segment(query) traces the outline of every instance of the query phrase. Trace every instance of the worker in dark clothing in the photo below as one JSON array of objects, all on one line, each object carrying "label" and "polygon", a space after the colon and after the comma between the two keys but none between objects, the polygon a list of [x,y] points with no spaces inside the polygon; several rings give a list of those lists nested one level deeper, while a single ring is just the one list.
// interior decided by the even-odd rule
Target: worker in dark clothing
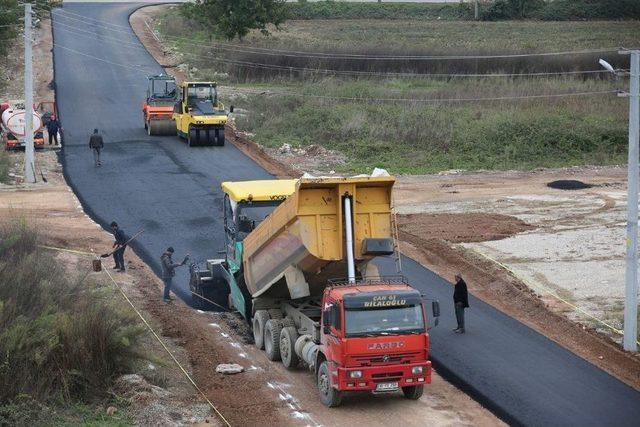
[{"label": "worker in dark clothing", "polygon": [[123,230],[119,228],[118,224],[115,221],[110,224],[115,238],[113,248],[118,248],[113,252],[113,256],[115,263],[114,269],[120,272],[125,272],[124,254],[126,247],[127,239]]},{"label": "worker in dark clothing", "polygon": [[93,150],[95,166],[101,166],[100,155],[101,150],[104,146],[103,138],[99,133],[98,129],[94,129],[94,133],[90,136],[89,147]]},{"label": "worker in dark clothing", "polygon": [[61,128],[59,123],[55,115],[52,115],[46,125],[48,136],[49,146],[54,142],[54,145],[58,145],[58,133]]},{"label": "worker in dark clothing", "polygon": [[457,321],[457,327],[453,332],[462,334],[465,333],[465,329],[464,310],[469,307],[468,298],[468,292],[466,282],[462,278],[460,274],[456,274],[455,277],[456,282],[455,284],[453,297],[455,309],[455,313]]},{"label": "worker in dark clothing", "polygon": [[164,284],[164,290],[163,299],[165,302],[169,302],[174,299],[170,297],[170,293],[172,286],[172,281],[175,274],[175,268],[185,265],[189,258],[189,254],[187,254],[181,263],[173,263],[172,256],[174,252],[174,247],[168,247],[166,251],[162,254],[161,259],[162,273],[162,277]]}]

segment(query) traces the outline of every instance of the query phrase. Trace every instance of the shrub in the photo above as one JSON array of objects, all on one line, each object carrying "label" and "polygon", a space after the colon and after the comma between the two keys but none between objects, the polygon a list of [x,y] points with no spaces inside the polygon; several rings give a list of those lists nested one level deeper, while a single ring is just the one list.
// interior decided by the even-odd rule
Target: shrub
[{"label": "shrub", "polygon": [[543,20],[554,20],[558,21],[571,20],[615,19],[640,19],[640,1],[636,0],[556,0],[547,3],[545,7],[533,14],[533,16]]},{"label": "shrub", "polygon": [[27,395],[46,401],[50,399],[88,399],[103,395],[115,377],[130,370],[132,363],[140,358],[133,345],[143,330],[136,325],[135,319],[121,312],[97,289],[88,287],[81,277],[74,277],[49,253],[38,248],[38,234],[23,222],[14,222],[0,226],[0,403],[9,402],[21,395]]},{"label": "shrub", "polygon": [[544,0],[496,0],[487,8],[482,13],[481,18],[488,21],[514,19],[523,19],[527,17],[532,13],[544,7]]},{"label": "shrub", "polygon": [[326,1],[287,3],[290,19],[310,20],[315,19],[384,19],[388,20],[399,19],[470,19],[474,17],[470,5],[466,3],[450,4],[406,3],[372,3],[340,2],[328,0]]}]

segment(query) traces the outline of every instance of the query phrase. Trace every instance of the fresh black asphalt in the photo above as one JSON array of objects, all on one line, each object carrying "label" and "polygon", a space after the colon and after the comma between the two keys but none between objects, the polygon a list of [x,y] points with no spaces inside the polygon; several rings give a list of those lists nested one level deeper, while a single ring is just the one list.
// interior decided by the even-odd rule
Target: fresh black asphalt
[{"label": "fresh black asphalt", "polygon": [[[175,247],[178,258],[188,250],[197,261],[215,257],[223,247],[220,182],[224,181],[269,178],[266,172],[232,146],[189,148],[175,137],[147,137],[143,127],[141,107],[146,87],[145,75],[161,73],[162,69],[142,47],[134,34],[128,29],[128,15],[138,6],[119,3],[88,4],[68,3],[53,13],[56,95],[64,133],[64,148],[61,156],[66,176],[87,212],[103,226],[115,219],[129,235],[144,227],[145,232],[134,245],[135,251],[158,273],[160,253],[169,245]],[[414,287],[442,303],[441,324],[431,330],[432,344],[431,356],[439,371],[511,424],[539,426],[640,426],[640,393],[517,321],[472,297],[467,315],[467,335],[456,335],[451,332],[456,323],[450,306],[452,289],[446,281],[406,257],[403,271]],[[102,131],[106,141],[102,167],[95,167],[87,139],[95,127]],[[185,301],[190,302],[187,271],[182,270],[176,278],[177,292]],[[380,260],[382,272],[395,272],[390,260]]]}]

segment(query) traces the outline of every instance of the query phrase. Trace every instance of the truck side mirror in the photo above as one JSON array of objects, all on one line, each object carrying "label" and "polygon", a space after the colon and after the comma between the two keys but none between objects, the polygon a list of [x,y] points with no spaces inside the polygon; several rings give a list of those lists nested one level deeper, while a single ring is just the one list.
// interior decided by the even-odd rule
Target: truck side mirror
[{"label": "truck side mirror", "polygon": [[234,112],[234,106],[232,105],[231,104],[229,112],[232,113]]},{"label": "truck side mirror", "polygon": [[434,318],[438,318],[440,315],[440,310],[439,301],[432,301],[432,310],[433,316]]}]

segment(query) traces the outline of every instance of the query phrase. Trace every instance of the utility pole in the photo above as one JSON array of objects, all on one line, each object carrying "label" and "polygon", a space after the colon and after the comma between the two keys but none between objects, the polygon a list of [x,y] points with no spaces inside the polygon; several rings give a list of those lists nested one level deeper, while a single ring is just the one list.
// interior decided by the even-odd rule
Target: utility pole
[{"label": "utility pole", "polygon": [[638,216],[639,132],[640,110],[640,50],[632,50],[630,51],[620,51],[619,54],[630,54],[630,90],[628,95],[630,100],[629,112],[628,187],[627,230],[625,301],[624,310],[624,329],[623,350],[637,352],[637,334],[638,280]]},{"label": "utility pole", "polygon": [[478,0],[474,0],[474,14],[475,20],[478,20],[479,18],[479,9]]},{"label": "utility pole", "polygon": [[25,7],[24,27],[25,63],[24,90],[25,90],[25,175],[25,181],[29,183],[35,183],[36,179],[34,161],[34,153],[33,106],[33,80],[32,57],[32,5],[26,2]]}]

